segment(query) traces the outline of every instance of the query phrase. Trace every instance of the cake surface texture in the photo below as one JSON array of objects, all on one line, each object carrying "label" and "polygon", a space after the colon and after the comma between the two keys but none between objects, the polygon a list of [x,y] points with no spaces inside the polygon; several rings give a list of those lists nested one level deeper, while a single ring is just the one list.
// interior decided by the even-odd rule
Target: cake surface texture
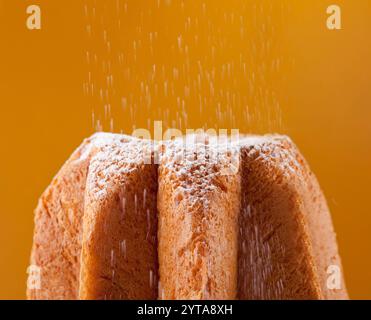
[{"label": "cake surface texture", "polygon": [[238,298],[243,299],[346,299],[347,297],[342,271],[339,275],[341,289],[328,289],[328,268],[334,266],[342,270],[330,214],[324,197],[315,177],[296,147],[288,137],[276,136],[256,144],[243,143],[241,153],[241,205],[239,219],[239,258]]},{"label": "cake surface texture", "polygon": [[28,290],[28,299],[157,299],[157,210],[156,206],[157,184],[157,167],[144,164],[146,154],[142,152],[142,147],[147,149],[149,143],[123,135],[99,133],[84,142],[66,163],[42,196],[35,211],[35,222],[34,241],[30,264],[41,269],[41,289]]},{"label": "cake surface texture", "polygon": [[[41,197],[35,212],[35,226],[31,265],[40,269],[40,288],[27,288],[28,299],[107,300],[134,299],[242,299],[348,299],[332,220],[325,198],[313,173],[293,142],[288,137],[279,135],[251,136],[222,140],[210,135],[194,135],[158,143],[117,134],[98,133],[83,142],[61,169]],[[336,282],[329,281],[335,276]]]}]

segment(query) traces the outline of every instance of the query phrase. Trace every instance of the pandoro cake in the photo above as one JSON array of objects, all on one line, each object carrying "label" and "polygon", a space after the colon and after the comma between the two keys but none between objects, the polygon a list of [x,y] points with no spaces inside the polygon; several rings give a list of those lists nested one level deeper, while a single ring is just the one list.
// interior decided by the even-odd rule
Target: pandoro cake
[{"label": "pandoro cake", "polygon": [[[315,177],[297,148],[288,137],[276,135],[240,137],[238,141],[227,140],[222,142],[213,136],[203,135],[189,136],[160,144],[123,135],[98,133],[85,141],[72,155],[43,194],[35,211],[35,227],[31,264],[41,269],[41,288],[28,289],[28,299],[346,299],[347,295],[334,230],[326,201]],[[332,265],[339,270],[339,287],[328,286],[329,269]]]}]

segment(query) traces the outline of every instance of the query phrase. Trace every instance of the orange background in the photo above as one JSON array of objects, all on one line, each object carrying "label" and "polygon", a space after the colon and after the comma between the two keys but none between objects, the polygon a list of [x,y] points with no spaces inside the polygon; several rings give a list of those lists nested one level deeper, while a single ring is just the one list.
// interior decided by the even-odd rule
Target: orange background
[{"label": "orange background", "polygon": [[[98,128],[128,133],[135,127],[150,127],[154,120],[164,120],[164,127],[189,128],[239,128],[241,132],[267,133],[276,132],[290,135],[300,148],[317,175],[327,197],[332,213],[344,266],[347,285],[352,298],[371,299],[371,205],[369,200],[371,175],[371,103],[371,1],[335,1],[342,9],[343,30],[330,32],[326,27],[326,9],[333,1],[260,0],[198,1],[158,0],[154,1],[94,0],[44,1],[0,0],[0,117],[1,167],[0,192],[0,299],[25,299],[26,270],[32,241],[33,210],[41,193],[76,146]],[[40,4],[42,11],[42,31],[31,31],[26,28],[26,7],[30,4]]]}]

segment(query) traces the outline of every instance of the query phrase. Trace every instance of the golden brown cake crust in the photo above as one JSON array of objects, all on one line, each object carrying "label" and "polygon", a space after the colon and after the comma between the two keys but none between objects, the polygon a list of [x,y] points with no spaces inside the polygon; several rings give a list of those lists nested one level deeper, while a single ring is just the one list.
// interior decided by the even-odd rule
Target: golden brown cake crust
[{"label": "golden brown cake crust", "polygon": [[83,235],[83,246],[81,260],[80,299],[157,299],[157,204],[157,166],[150,164],[144,164],[143,150],[151,148],[150,143],[132,139],[128,141],[121,141],[103,148],[92,160],[87,181]]},{"label": "golden brown cake crust", "polygon": [[[156,237],[157,227],[156,206],[157,184],[157,168],[152,165],[141,165],[139,160],[132,162],[128,172],[119,171],[130,166],[125,163],[126,159],[121,155],[121,169],[114,172],[114,179],[111,184],[104,180],[103,186],[98,186],[105,195],[102,201],[96,201],[93,184],[87,183],[88,172],[92,169],[99,171],[99,176],[91,173],[89,179],[100,178],[106,174],[107,165],[117,165],[116,159],[120,156],[120,149],[125,150],[131,140],[133,147],[131,152],[142,144],[127,136],[102,133],[98,133],[89,138],[79,147],[65,164],[40,199],[39,204],[35,212],[35,223],[34,240],[30,264],[41,269],[41,289],[27,290],[28,299],[78,299],[82,297],[87,299],[116,298],[142,298],[149,299],[157,297],[157,258]],[[123,240],[125,235],[127,242],[126,258],[117,257],[117,277],[120,278],[116,286],[107,285],[106,276],[107,265],[106,256],[97,257],[98,251],[92,250],[89,255],[82,255],[82,238],[86,239],[90,249],[98,248],[101,244],[93,241],[102,240],[116,252],[113,243],[116,237]],[[128,198],[126,207],[128,219],[123,223],[115,220],[121,209],[117,205],[117,197]],[[93,238],[83,234],[83,216],[88,220],[94,215],[98,217],[89,225],[89,231]],[[142,283],[142,285],[121,288],[121,280]],[[136,198],[140,207],[138,216],[134,214],[133,204]],[[109,237],[102,232],[107,225],[113,237]],[[105,153],[105,161],[98,157],[110,148],[113,152]],[[80,280],[80,267],[82,265],[84,277]],[[88,203],[84,206],[86,192],[89,198]],[[143,186],[149,186],[145,192]],[[122,241],[121,248],[125,247]],[[125,192],[124,186],[128,186]]]},{"label": "golden brown cake crust", "polygon": [[327,288],[327,268],[331,265],[335,265],[342,269],[329,211],[322,192],[313,174],[301,154],[289,138],[282,136],[274,136],[269,139],[258,144],[242,146],[241,159],[241,173],[242,177],[240,226],[238,295],[239,299],[347,299],[347,294],[343,278],[341,274],[342,289],[338,290],[331,290]]},{"label": "golden brown cake crust", "polygon": [[97,137],[96,135],[86,141],[78,148],[64,165],[41,197],[35,212],[35,225],[33,247],[31,257],[31,265],[38,268],[41,272],[41,289],[27,289],[28,299],[76,299],[78,294],[78,282],[80,265],[81,237],[81,223],[84,210],[83,208],[86,177],[91,156],[95,151],[94,143]]},{"label": "golden brown cake crust", "polygon": [[165,154],[159,168],[159,190],[158,197],[159,219],[159,262],[160,268],[159,299],[234,299],[236,295],[237,275],[237,222],[239,206],[239,188],[240,181],[238,172],[230,175],[222,175],[220,162],[211,160],[214,146],[206,144],[204,150],[187,145],[186,151],[182,144],[175,142],[167,145]]}]

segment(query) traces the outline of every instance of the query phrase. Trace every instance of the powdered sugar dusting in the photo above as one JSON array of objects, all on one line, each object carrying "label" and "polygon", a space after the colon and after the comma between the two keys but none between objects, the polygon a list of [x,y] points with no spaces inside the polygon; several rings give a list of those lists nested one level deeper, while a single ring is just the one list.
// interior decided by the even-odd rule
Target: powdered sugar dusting
[{"label": "powdered sugar dusting", "polygon": [[107,195],[108,185],[116,183],[116,177],[122,176],[138,168],[138,166],[145,165],[147,157],[151,158],[151,154],[153,147],[153,143],[147,140],[142,140],[122,135],[104,135],[95,141],[95,146],[99,146],[100,148],[92,159],[90,164],[88,181],[87,182],[88,188],[97,199],[103,198]]}]

